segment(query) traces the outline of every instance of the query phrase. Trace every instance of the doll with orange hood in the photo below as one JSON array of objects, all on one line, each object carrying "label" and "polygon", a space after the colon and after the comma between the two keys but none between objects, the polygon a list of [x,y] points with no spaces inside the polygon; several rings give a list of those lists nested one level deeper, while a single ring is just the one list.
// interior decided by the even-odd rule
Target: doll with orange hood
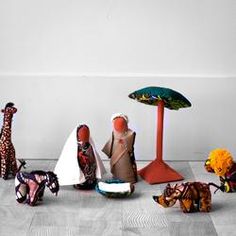
[{"label": "doll with orange hood", "polygon": [[231,154],[228,150],[224,149],[216,149],[212,151],[211,151],[208,158],[205,163],[205,169],[209,172],[215,173],[220,178],[221,184],[220,189],[224,192],[236,192],[236,163],[235,163]]},{"label": "doll with orange hood", "polygon": [[60,185],[72,185],[78,189],[94,189],[98,179],[101,179],[103,174],[105,173],[105,168],[96,149],[93,141],[90,135],[90,131],[88,125],[82,124],[75,128],[70,135],[67,140],[63,149],[60,157],[55,168],[55,173],[57,174]]},{"label": "doll with orange hood", "polygon": [[112,136],[105,145],[102,150],[110,159],[110,167],[113,178],[116,178],[126,182],[134,183],[137,182],[137,170],[134,152],[135,132],[128,128],[128,117],[122,113],[118,113],[113,115],[111,119],[113,127]]}]

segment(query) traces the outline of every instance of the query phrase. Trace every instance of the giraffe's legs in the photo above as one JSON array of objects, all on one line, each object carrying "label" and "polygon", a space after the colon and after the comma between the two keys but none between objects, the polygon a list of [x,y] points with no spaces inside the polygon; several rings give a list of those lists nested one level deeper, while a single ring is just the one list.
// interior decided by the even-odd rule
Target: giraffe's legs
[{"label": "giraffe's legs", "polygon": [[1,171],[2,173],[1,168],[2,170],[1,165],[2,167],[1,161],[2,157],[1,159],[1,152],[0,155],[0,178],[1,176]]},{"label": "giraffe's legs", "polygon": [[7,158],[7,155],[2,155],[1,158],[1,176],[5,181],[8,177],[9,169],[9,162]]},{"label": "giraffe's legs", "polygon": [[10,166],[10,170],[13,176],[15,176],[17,171],[17,164],[15,156],[15,150],[13,145],[12,144],[10,149],[9,156],[9,160],[10,160],[9,162]]}]

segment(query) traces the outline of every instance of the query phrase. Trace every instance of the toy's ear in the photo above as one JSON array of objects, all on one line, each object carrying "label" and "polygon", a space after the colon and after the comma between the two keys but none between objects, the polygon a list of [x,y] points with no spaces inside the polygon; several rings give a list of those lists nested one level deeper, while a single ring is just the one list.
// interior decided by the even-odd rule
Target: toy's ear
[{"label": "toy's ear", "polygon": [[228,159],[227,162],[227,169],[230,170],[233,164],[233,160],[232,159]]},{"label": "toy's ear", "polygon": [[153,196],[153,200],[158,203],[159,203],[158,198],[160,197],[158,196]]},{"label": "toy's ear", "polygon": [[210,163],[210,159],[208,158],[205,162],[204,166],[207,172],[208,171],[209,172],[214,173],[214,169],[212,168]]},{"label": "toy's ear", "polygon": [[6,111],[3,109],[1,109],[1,112],[4,113]]}]

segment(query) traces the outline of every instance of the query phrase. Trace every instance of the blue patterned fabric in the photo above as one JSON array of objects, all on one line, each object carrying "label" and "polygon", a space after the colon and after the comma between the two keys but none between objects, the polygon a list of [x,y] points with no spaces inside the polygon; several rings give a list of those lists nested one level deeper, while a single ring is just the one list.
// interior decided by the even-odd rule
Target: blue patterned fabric
[{"label": "blue patterned fabric", "polygon": [[150,87],[147,87],[136,91],[130,94],[129,93],[129,97],[138,101],[145,104],[157,106],[159,101],[164,101],[165,103],[165,107],[172,110],[178,110],[178,109],[191,106],[191,104],[188,100],[188,99],[178,92],[168,88],[159,87],[155,87],[154,86]]}]

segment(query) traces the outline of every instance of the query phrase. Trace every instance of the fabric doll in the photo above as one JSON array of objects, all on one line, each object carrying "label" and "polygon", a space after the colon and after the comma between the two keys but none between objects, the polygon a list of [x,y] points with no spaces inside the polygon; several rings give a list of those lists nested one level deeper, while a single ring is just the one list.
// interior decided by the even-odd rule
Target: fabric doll
[{"label": "fabric doll", "polygon": [[97,179],[101,179],[103,174],[105,173],[105,168],[96,149],[91,137],[89,129],[87,125],[83,124],[75,128],[72,132],[67,140],[63,149],[60,157],[55,168],[55,173],[57,174],[60,185],[74,185],[75,188],[82,189],[93,189],[97,183]]},{"label": "fabric doll", "polygon": [[110,167],[113,178],[117,178],[123,181],[133,183],[137,182],[137,170],[135,158],[134,153],[135,132],[128,128],[128,117],[123,114],[119,113],[113,115],[111,119],[113,126],[112,136],[105,145],[102,150],[110,159]]},{"label": "fabric doll", "polygon": [[216,149],[212,151],[211,151],[208,158],[205,163],[205,169],[209,172],[214,173],[218,176],[219,176],[221,184],[220,189],[224,192],[236,192],[236,165],[230,152],[225,149]]}]

